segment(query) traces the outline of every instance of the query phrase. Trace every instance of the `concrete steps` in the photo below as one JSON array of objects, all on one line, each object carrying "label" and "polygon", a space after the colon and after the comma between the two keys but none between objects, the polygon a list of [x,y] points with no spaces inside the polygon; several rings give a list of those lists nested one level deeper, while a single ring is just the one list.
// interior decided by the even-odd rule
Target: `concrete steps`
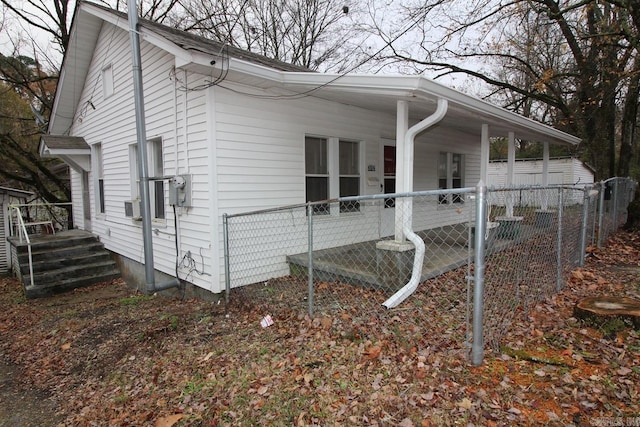
[{"label": "concrete steps", "polygon": [[32,239],[31,250],[32,255],[33,281],[32,286],[29,264],[28,245],[20,244],[15,247],[18,263],[18,268],[14,270],[24,285],[27,298],[34,298],[47,296],[71,290],[76,288],[110,280],[120,277],[120,273],[111,255],[98,240],[95,236],[90,233],[79,230],[70,231]]}]

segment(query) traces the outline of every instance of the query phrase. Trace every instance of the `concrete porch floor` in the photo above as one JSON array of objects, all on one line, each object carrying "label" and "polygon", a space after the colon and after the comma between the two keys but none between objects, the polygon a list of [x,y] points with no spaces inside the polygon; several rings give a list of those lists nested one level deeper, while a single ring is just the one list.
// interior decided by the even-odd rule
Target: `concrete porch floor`
[{"label": "concrete porch floor", "polygon": [[[394,292],[404,286],[410,277],[414,254],[413,250],[406,252],[406,263],[409,267],[397,270],[395,261],[390,263],[376,246],[379,239],[332,248],[313,251],[313,265],[314,279],[324,281],[338,281],[386,290]],[[416,232],[425,243],[425,256],[420,282],[436,277],[474,261],[475,251],[468,243],[473,236],[465,223]],[[505,235],[504,231],[492,230],[487,241],[488,253],[500,252],[515,245],[520,244],[541,233],[556,233],[555,226],[542,227],[522,222],[517,232]],[[287,256],[292,274],[306,274],[308,266],[308,252]]]}]

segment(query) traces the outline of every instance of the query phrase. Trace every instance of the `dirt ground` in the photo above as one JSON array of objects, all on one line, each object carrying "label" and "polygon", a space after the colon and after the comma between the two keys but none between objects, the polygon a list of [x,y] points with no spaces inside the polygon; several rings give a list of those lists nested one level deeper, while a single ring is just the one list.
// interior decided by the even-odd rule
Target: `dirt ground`
[{"label": "dirt ground", "polygon": [[[615,295],[640,299],[640,233],[620,233],[602,250],[590,248],[586,267],[575,270],[564,291],[539,303],[531,313],[517,315],[498,352],[488,351],[482,366],[474,367],[456,351],[434,345],[433,336],[445,334],[447,326],[413,320],[412,304],[424,311],[428,292],[385,317],[356,318],[357,306],[309,319],[297,306],[269,311],[248,293],[225,310],[224,304],[138,294],[119,279],[50,298],[25,300],[20,284],[12,278],[0,278],[0,426],[200,426],[271,425],[474,426],[549,425],[553,426],[640,425],[640,332],[622,320],[596,326],[588,325],[573,317],[573,306],[582,296]],[[276,324],[267,328],[260,327],[260,320],[268,312]],[[370,298],[365,290],[357,298]]]}]

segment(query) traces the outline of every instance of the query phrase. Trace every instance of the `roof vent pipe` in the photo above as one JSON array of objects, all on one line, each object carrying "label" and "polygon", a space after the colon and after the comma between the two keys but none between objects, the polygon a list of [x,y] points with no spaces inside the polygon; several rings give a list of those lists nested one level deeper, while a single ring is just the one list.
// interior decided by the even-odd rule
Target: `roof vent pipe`
[{"label": "roof vent pipe", "polygon": [[[408,283],[382,304],[387,308],[394,308],[402,302],[416,290],[421,277],[425,251],[425,245],[423,240],[412,231],[412,209],[411,200],[407,200],[408,203],[404,205],[405,213],[403,216],[403,232],[407,239],[413,243],[415,247],[414,261],[411,278]],[[436,124],[444,118],[448,109],[448,101],[442,98],[438,98],[436,111],[430,116],[408,129],[405,138],[405,165],[403,179],[405,186],[404,191],[409,192],[413,191],[414,142],[417,135],[432,126]]]},{"label": "roof vent pipe", "polygon": [[175,278],[165,283],[156,285],[155,281],[153,249],[150,208],[149,182],[148,171],[146,138],[145,117],[143,93],[141,59],[137,9],[136,0],[128,0],[128,17],[130,29],[132,51],[134,95],[137,142],[138,154],[137,159],[138,165],[141,202],[142,230],[143,235],[146,293],[152,293],[176,287],[181,283]]}]

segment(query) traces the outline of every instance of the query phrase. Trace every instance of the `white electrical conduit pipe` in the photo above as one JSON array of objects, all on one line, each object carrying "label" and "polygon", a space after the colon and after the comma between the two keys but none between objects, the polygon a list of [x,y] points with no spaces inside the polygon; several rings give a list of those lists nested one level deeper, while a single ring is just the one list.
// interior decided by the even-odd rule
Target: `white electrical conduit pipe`
[{"label": "white electrical conduit pipe", "polygon": [[[401,303],[415,291],[420,281],[425,253],[425,245],[423,240],[412,231],[412,215],[409,211],[409,202],[405,207],[406,211],[404,217],[403,232],[406,237],[415,246],[415,252],[414,261],[411,278],[408,283],[382,304],[389,309],[396,307]],[[405,164],[405,172],[403,179],[405,183],[405,187],[404,191],[409,192],[413,191],[414,142],[417,135],[432,126],[436,124],[444,118],[448,109],[448,102],[446,99],[438,98],[436,111],[431,115],[408,129],[405,138],[405,153],[407,153]]]}]

